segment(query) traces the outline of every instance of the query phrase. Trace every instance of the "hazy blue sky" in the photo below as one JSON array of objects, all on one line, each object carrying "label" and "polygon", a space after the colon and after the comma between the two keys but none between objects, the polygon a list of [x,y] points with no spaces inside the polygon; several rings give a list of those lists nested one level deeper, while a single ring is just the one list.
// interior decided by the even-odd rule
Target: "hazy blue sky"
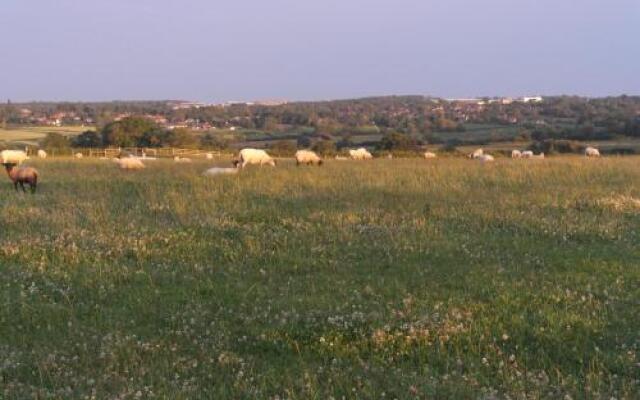
[{"label": "hazy blue sky", "polygon": [[386,94],[428,94],[445,97],[536,94],[575,94],[595,96],[640,93],[640,0],[210,0],[0,0],[0,97],[15,100],[189,99],[211,101],[276,98],[297,99],[324,99]]}]

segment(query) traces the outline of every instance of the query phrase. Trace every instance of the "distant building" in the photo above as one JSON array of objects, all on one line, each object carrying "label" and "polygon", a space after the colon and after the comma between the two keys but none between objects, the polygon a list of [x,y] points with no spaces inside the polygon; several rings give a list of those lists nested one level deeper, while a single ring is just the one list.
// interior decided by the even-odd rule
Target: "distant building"
[{"label": "distant building", "polygon": [[525,103],[533,102],[534,103],[538,103],[543,101],[543,98],[540,96],[534,96],[532,97],[523,97],[518,99],[518,101]]}]

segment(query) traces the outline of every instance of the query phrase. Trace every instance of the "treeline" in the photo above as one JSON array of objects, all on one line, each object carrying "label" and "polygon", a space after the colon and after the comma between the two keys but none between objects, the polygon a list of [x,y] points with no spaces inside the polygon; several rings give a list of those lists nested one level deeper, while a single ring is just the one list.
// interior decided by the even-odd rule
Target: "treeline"
[{"label": "treeline", "polygon": [[[181,124],[203,130],[224,129],[252,130],[283,135],[311,135],[317,138],[328,136],[341,138],[358,135],[400,133],[428,142],[445,142],[447,132],[455,133],[466,132],[473,124],[517,127],[524,139],[540,140],[553,139],[584,140],[600,140],[620,136],[640,137],[640,97],[626,96],[593,99],[577,97],[547,97],[541,102],[506,102],[487,99],[482,102],[449,101],[421,96],[390,96],[360,99],[318,102],[297,102],[274,106],[247,105],[243,104],[186,108],[174,108],[171,102],[54,103],[6,104],[0,105],[0,124],[17,124],[28,120],[23,109],[28,108],[31,116],[65,112],[83,121],[87,118],[95,122],[102,144],[114,142],[111,138],[104,136],[104,129],[124,114],[160,116],[166,121],[165,126]],[[179,140],[157,130],[144,137],[132,134],[127,140],[156,144]],[[507,138],[498,137],[490,140],[502,140]]]},{"label": "treeline", "polygon": [[200,147],[215,148],[226,148],[229,143],[221,140],[211,134],[197,135],[185,128],[167,129],[143,117],[129,117],[121,120],[108,123],[100,131],[88,130],[76,136],[71,138],[55,133],[49,133],[39,145],[46,149],[60,149],[72,147],[87,148],[122,147],[169,147],[192,148]]}]

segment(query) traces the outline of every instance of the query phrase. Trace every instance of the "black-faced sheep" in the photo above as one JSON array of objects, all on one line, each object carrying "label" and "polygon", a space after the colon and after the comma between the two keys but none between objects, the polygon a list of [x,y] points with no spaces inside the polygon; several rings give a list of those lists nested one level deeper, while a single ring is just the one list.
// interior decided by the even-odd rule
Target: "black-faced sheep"
[{"label": "black-faced sheep", "polygon": [[31,167],[17,167],[17,164],[13,163],[2,163],[5,167],[7,173],[14,185],[15,190],[18,191],[18,184],[22,188],[23,192],[26,192],[24,185],[28,184],[32,193],[35,193],[37,187],[38,177],[38,171]]}]

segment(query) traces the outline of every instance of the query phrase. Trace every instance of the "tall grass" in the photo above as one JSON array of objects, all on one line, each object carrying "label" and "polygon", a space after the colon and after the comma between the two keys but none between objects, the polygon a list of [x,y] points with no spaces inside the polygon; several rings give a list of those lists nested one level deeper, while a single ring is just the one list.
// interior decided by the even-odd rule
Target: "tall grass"
[{"label": "tall grass", "polygon": [[0,190],[0,398],[235,398],[564,398],[637,398],[640,394],[640,304],[640,171],[637,158],[601,159],[556,158],[538,162],[501,160],[490,166],[467,160],[377,160],[370,162],[329,162],[324,168],[285,166],[247,169],[237,176],[202,177],[203,163],[177,165],[159,160],[138,173],[118,171],[112,163],[87,160],[34,162],[43,179],[35,196],[15,194],[8,181]]}]

